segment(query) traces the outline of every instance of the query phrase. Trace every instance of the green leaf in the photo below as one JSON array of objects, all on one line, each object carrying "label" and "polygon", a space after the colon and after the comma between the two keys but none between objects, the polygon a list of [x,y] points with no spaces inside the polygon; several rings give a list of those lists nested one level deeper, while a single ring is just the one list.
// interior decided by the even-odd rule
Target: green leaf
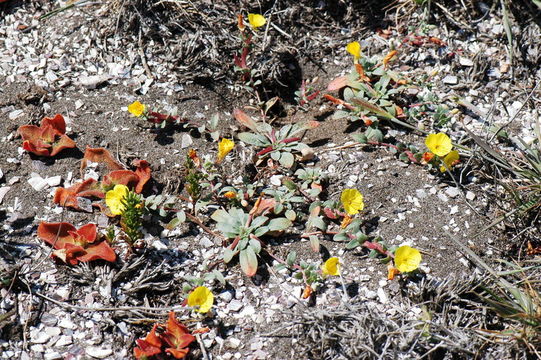
[{"label": "green leaf", "polygon": [[353,239],[355,240],[351,240],[346,246],[346,249],[353,249],[359,246],[360,244],[359,240],[357,239]]},{"label": "green leaf", "polygon": [[253,234],[257,237],[260,237],[264,235],[270,231],[268,227],[266,226],[262,226],[256,229],[255,230]]},{"label": "green leaf", "polygon": [[309,237],[311,249],[315,252],[319,252],[320,250],[320,243],[318,237],[314,235],[312,235]]},{"label": "green leaf", "polygon": [[262,135],[252,133],[244,132],[238,134],[238,139],[248,144],[260,147],[265,147],[269,145],[270,145],[270,143],[267,138]]},{"label": "green leaf", "polygon": [[218,209],[211,215],[211,219],[212,219],[218,223],[228,222],[229,221],[231,217],[230,216],[226,211],[222,209]]},{"label": "green leaf", "polygon": [[275,267],[275,271],[279,272],[280,271],[287,268],[288,267],[284,264],[277,264]]},{"label": "green leaf", "polygon": [[346,232],[342,231],[333,236],[333,240],[336,241],[344,241],[348,239]]},{"label": "green leaf", "polygon": [[366,144],[368,140],[366,135],[364,134],[351,134],[350,136],[356,141],[362,144]]},{"label": "green leaf", "polygon": [[331,118],[335,120],[341,119],[344,118],[349,117],[350,113],[348,111],[342,110],[337,110],[332,116]]},{"label": "green leaf", "polygon": [[364,133],[367,139],[372,140],[379,142],[382,142],[383,140],[383,133],[379,129],[372,127],[368,127]]},{"label": "green leaf", "polygon": [[249,246],[253,249],[256,254],[259,254],[261,250],[261,244],[258,240],[254,239],[250,239],[249,242]]},{"label": "green leaf", "polygon": [[286,263],[290,266],[293,266],[294,264],[296,259],[296,255],[297,255],[295,251],[291,251],[288,255],[286,259]]},{"label": "green leaf", "polygon": [[268,228],[272,231],[279,231],[284,230],[288,228],[292,225],[292,223],[289,219],[285,218],[276,218],[269,221]]},{"label": "green leaf", "polygon": [[223,257],[224,263],[229,263],[232,259],[234,257],[235,253],[234,251],[228,248],[225,248],[224,250]]},{"label": "green leaf", "polygon": [[291,168],[293,166],[294,162],[294,155],[288,152],[282,152],[279,161],[281,165],[287,168]]},{"label": "green leaf", "polygon": [[252,222],[250,226],[253,228],[257,228],[263,225],[268,219],[268,217],[264,216],[257,216]]},{"label": "green leaf", "polygon": [[285,213],[286,218],[290,220],[290,221],[294,221],[296,218],[296,214],[294,210],[290,209],[288,209]]},{"label": "green leaf", "polygon": [[212,274],[214,274],[215,279],[219,281],[223,287],[224,285],[225,287],[226,282],[224,277],[222,273],[221,272],[217,270],[213,270]]},{"label": "green leaf", "polygon": [[257,257],[252,247],[248,247],[240,252],[239,260],[241,268],[246,275],[250,277],[255,275],[257,271],[258,263]]}]

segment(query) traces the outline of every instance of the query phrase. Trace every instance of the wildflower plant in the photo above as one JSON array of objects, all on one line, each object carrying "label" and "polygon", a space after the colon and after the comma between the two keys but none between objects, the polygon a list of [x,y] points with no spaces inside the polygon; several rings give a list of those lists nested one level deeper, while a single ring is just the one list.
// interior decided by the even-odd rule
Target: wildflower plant
[{"label": "wildflower plant", "polygon": [[279,162],[283,167],[288,168],[294,167],[295,159],[294,153],[300,153],[301,150],[309,147],[301,141],[301,133],[307,130],[312,129],[318,126],[317,122],[311,121],[286,125],[277,131],[269,124],[262,122],[257,122],[237,108],[234,113],[236,119],[243,125],[249,128],[253,132],[242,132],[237,135],[239,139],[244,142],[262,149],[255,154],[260,163],[264,159],[269,157],[273,160]]},{"label": "wildflower plant", "polygon": [[293,225],[288,218],[275,218],[271,219],[266,216],[256,216],[246,213],[241,208],[232,208],[228,211],[221,209],[215,211],[211,217],[216,223],[216,229],[222,233],[225,238],[229,239],[233,239],[232,243],[224,249],[223,259],[225,263],[229,263],[238,254],[241,267],[244,273],[249,276],[255,275],[258,265],[257,255],[262,251],[262,242],[261,237],[271,232],[282,231]]}]

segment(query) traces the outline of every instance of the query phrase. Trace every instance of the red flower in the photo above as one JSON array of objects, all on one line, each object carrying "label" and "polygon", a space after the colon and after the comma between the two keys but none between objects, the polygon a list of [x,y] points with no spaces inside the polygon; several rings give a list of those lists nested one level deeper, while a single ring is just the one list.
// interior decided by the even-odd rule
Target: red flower
[{"label": "red flower", "polygon": [[174,312],[170,312],[168,320],[166,324],[166,332],[161,335],[164,340],[170,347],[165,350],[166,352],[170,354],[177,359],[183,358],[188,354],[189,350],[188,345],[195,340],[195,338],[184,325],[180,323],[176,320]]},{"label": "red flower", "polygon": [[112,262],[116,261],[116,253],[109,247],[108,243],[104,241],[96,243],[97,237],[96,224],[88,224],[76,229],[72,224],[64,222],[60,223],[51,223],[41,222],[38,227],[37,233],[38,237],[57,249],[53,252],[52,256],[58,258],[71,265],[76,265],[79,261],[84,262],[100,259]]},{"label": "red flower", "polygon": [[134,348],[134,355],[136,359],[141,360],[147,359],[149,357],[161,353],[162,341],[156,333],[156,329],[158,326],[158,324],[155,324],[150,332],[145,339],[140,339],[136,340],[137,346],[139,347]]},{"label": "red flower", "polygon": [[64,118],[59,113],[53,118],[44,117],[39,127],[32,125],[24,125],[19,127],[18,131],[23,139],[23,147],[26,151],[31,152],[39,156],[54,156],[62,150],[68,148],[72,148],[76,147],[75,142],[66,135],[65,136],[66,128]]}]

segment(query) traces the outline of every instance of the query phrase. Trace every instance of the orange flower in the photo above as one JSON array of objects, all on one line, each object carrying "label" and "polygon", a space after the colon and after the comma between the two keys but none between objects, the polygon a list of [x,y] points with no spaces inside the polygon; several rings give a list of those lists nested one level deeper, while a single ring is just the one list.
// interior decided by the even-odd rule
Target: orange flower
[{"label": "orange flower", "polygon": [[429,152],[425,152],[422,157],[422,161],[427,164],[428,163],[433,159],[435,155],[433,153]]}]

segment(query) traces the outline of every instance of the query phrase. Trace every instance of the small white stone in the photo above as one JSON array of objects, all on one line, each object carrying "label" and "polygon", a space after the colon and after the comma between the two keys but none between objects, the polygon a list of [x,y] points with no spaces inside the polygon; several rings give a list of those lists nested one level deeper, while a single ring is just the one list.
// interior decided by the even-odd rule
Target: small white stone
[{"label": "small white stone", "polygon": [[471,192],[472,191],[467,191],[465,196],[467,200],[471,200],[470,201],[474,200],[476,196],[475,193]]},{"label": "small white stone", "polygon": [[417,188],[416,193],[417,198],[422,199],[426,198],[428,195],[424,189],[418,189]]},{"label": "small white stone", "polygon": [[53,187],[60,185],[61,181],[61,176],[59,175],[55,176],[53,176],[46,179],[48,186]]},{"label": "small white stone", "polygon": [[200,239],[199,245],[205,248],[209,248],[213,246],[214,246],[214,244],[208,237],[204,236]]},{"label": "small white stone", "polygon": [[458,84],[458,78],[456,76],[450,75],[448,75],[442,79],[443,83],[451,85],[455,85]]},{"label": "small white stone", "polygon": [[379,300],[382,304],[386,304],[388,302],[388,298],[383,288],[378,288],[377,293]]},{"label": "small white stone", "polygon": [[3,199],[7,193],[11,188],[12,187],[6,186],[2,186],[4,187],[0,187],[0,204],[2,203]]},{"label": "small white stone", "polygon": [[443,193],[439,192],[441,193],[438,193],[438,197],[441,201],[446,202],[448,201],[448,197]]},{"label": "small white stone", "polygon": [[184,149],[192,145],[193,144],[193,140],[191,136],[188,134],[183,134],[181,140],[181,148]]},{"label": "small white stone", "polygon": [[59,338],[60,339],[56,342],[55,346],[59,347],[60,346],[64,346],[71,345],[73,342],[73,340],[71,336],[64,335]]},{"label": "small white stone", "polygon": [[34,190],[39,191],[43,190],[44,189],[48,186],[47,181],[40,176],[34,176],[28,180],[28,182],[32,187]]},{"label": "small white stone", "polygon": [[156,240],[152,242],[152,247],[159,251],[163,251],[167,250],[168,247],[161,241],[160,240]]},{"label": "small white stone", "polygon": [[454,187],[450,187],[446,189],[445,194],[452,198],[453,198],[457,197],[460,193],[460,190],[458,188]]},{"label": "small white stone", "polygon": [[59,360],[65,358],[61,354],[55,351],[51,352],[46,352],[44,355],[44,360]]},{"label": "small white stone", "polygon": [[456,206],[452,206],[450,212],[451,215],[458,213],[458,206],[454,205]]},{"label": "small white stone", "polygon": [[57,325],[63,328],[69,329],[73,329],[76,327],[75,325],[70,319],[66,318],[62,318]]},{"label": "small white stone", "polygon": [[237,349],[240,345],[241,344],[241,340],[236,338],[229,338],[228,340],[229,344],[229,347],[233,349]]},{"label": "small white stone", "polygon": [[238,311],[244,306],[242,302],[238,300],[233,300],[228,304],[227,309],[231,311]]},{"label": "small white stone", "polygon": [[112,349],[96,347],[97,346],[92,346],[87,348],[86,349],[86,354],[92,357],[100,359],[103,359],[109,356],[113,353]]},{"label": "small white stone", "polygon": [[460,57],[459,61],[460,65],[467,67],[471,67],[475,65],[474,64],[472,60],[468,58],[462,57]]},{"label": "small white stone", "polygon": [[12,120],[16,119],[24,114],[24,111],[22,110],[13,110],[15,111],[11,111],[8,115],[8,117],[11,121]]},{"label": "small white stone", "polygon": [[274,175],[270,177],[270,183],[275,186],[280,186],[281,184],[281,178],[284,176],[280,175]]},{"label": "small white stone", "polygon": [[75,101],[75,107],[76,109],[80,109],[84,104],[84,102],[79,99]]}]

